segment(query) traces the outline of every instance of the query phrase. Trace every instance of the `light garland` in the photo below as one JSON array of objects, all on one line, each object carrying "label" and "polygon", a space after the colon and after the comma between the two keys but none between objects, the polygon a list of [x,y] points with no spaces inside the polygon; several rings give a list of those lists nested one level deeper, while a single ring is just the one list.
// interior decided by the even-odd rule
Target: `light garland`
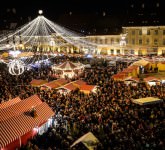
[{"label": "light garland", "polygon": [[20,60],[19,59],[15,59],[8,64],[9,69],[9,73],[12,75],[20,75],[24,72],[25,68],[25,64]]},{"label": "light garland", "polygon": [[[4,50],[4,44],[6,44],[8,39],[8,41],[12,41],[13,37],[15,37],[15,44],[16,46],[19,45],[20,39],[19,37],[21,36],[21,40],[23,41],[24,45],[38,46],[43,45],[51,45],[49,44],[52,39],[52,37],[55,42],[55,46],[58,47],[67,45],[68,43],[76,47],[80,48],[80,47],[92,50],[92,51],[96,49],[99,46],[104,45],[102,44],[98,44],[94,42],[92,42],[85,38],[82,34],[74,32],[49,20],[43,16],[41,15],[39,15],[39,16],[13,33],[8,34],[8,35],[1,38],[0,39],[0,48],[3,48]],[[118,42],[117,44],[113,44],[113,46],[120,46],[120,44]],[[10,48],[14,47],[13,46],[11,43]],[[105,45],[103,46],[107,46],[107,44],[103,44]],[[10,47],[6,47],[7,50]]]},{"label": "light garland", "polygon": [[[1,49],[5,50],[13,48],[14,50],[18,47],[23,43],[24,47],[28,46],[28,47],[32,48],[33,46],[37,47],[39,53],[41,48],[42,50],[42,46],[45,45],[52,47],[56,47],[67,46],[65,45],[70,44],[73,46],[78,48],[82,48],[82,51],[92,54],[93,53],[95,53],[97,47],[104,44],[98,44],[94,42],[92,42],[85,38],[85,36],[70,30],[53,22],[42,16],[42,12],[40,10],[40,15],[36,18],[27,24],[26,24],[12,33],[7,34],[9,35],[0,36],[0,49]],[[25,69],[25,63],[17,59],[15,59],[8,64],[9,68],[9,73],[13,75],[19,75],[23,73]],[[120,48],[119,42],[117,46],[119,46]],[[123,41],[126,39],[122,39]],[[103,45],[106,46],[108,45]]]}]

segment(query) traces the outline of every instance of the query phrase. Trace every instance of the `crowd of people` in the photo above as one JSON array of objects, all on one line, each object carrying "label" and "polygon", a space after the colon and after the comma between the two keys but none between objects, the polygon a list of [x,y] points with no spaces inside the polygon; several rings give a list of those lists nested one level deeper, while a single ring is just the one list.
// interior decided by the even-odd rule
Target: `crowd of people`
[{"label": "crowd of people", "polygon": [[[47,90],[40,90],[42,89],[30,86],[30,81],[34,78],[48,79],[51,73],[51,68],[42,68],[29,71],[20,76],[11,76],[3,66],[1,71],[0,86],[1,93],[0,98],[1,102],[17,96],[24,98],[28,97],[34,94],[38,94],[41,99],[49,104],[55,113],[54,122],[58,121],[49,128],[47,132],[42,135],[37,135],[26,144],[28,145],[23,145],[21,149],[23,150],[28,149],[33,150],[44,149],[53,150],[77,149],[81,150],[86,149],[84,145],[80,143],[71,148],[70,147],[73,142],[83,135],[89,132],[89,131],[93,133],[99,141],[95,149],[100,150],[126,150],[124,149],[133,150],[161,150],[165,149],[165,121],[164,117],[165,103],[164,104],[165,96],[165,84],[156,85],[150,87],[143,83],[138,83],[137,86],[127,85],[122,81],[115,81],[110,77],[120,71],[127,67],[123,62],[117,62],[117,66],[108,66],[105,60],[99,61],[92,61],[88,59],[70,57],[72,58],[62,57],[52,60],[55,64],[69,59],[73,61],[90,62],[92,67],[84,70],[80,77],[89,84],[97,85],[98,87],[97,93],[91,93],[87,95],[79,91],[78,89],[67,94],[58,93],[55,89]],[[140,106],[132,102],[132,99],[147,97],[150,96],[157,97],[164,100],[162,103]]]}]

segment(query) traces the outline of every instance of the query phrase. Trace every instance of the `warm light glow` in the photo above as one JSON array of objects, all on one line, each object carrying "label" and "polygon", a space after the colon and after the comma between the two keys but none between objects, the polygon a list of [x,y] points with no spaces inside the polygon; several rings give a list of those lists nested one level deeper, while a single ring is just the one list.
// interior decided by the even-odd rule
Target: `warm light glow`
[{"label": "warm light glow", "polygon": [[43,10],[39,10],[38,12],[40,15],[43,14]]},{"label": "warm light glow", "polygon": [[19,44],[19,47],[23,47],[23,44]]},{"label": "warm light glow", "polygon": [[16,57],[22,52],[18,51],[11,51],[8,53],[14,57]]},{"label": "warm light glow", "polygon": [[6,48],[10,48],[10,44],[8,44],[7,43]]}]

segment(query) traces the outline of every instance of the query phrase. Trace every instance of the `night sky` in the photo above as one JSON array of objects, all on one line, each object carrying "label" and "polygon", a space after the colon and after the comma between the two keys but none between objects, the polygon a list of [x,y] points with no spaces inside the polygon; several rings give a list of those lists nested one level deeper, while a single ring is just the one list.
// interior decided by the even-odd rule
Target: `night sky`
[{"label": "night sky", "polygon": [[56,17],[57,17],[60,15],[65,14],[70,12],[75,13],[79,13],[83,14],[86,13],[98,13],[104,11],[108,11],[106,12],[112,13],[116,12],[121,13],[125,9],[128,2],[127,2],[123,0],[96,0],[98,1],[92,0],[22,0],[22,2],[17,0],[15,0],[8,2],[8,0],[5,1],[5,6],[3,5],[0,6],[3,9],[12,8],[16,8],[18,13],[19,13],[24,16],[28,15],[35,16],[37,13],[38,9],[43,9],[45,15],[51,17],[51,18]]},{"label": "night sky", "polygon": [[[27,22],[29,17],[33,19],[38,16],[38,9],[42,9],[44,13],[43,15],[49,19],[70,28],[78,31],[83,30],[89,31],[97,29],[97,30],[102,29],[108,31],[113,28],[115,32],[122,26],[128,25],[129,22],[133,22],[135,23],[130,25],[163,25],[165,22],[164,16],[165,12],[165,5],[163,0],[96,0],[38,0],[24,0],[20,1],[16,0],[5,0],[3,5],[0,5],[0,18],[1,22],[18,22],[19,24],[23,24]],[[147,19],[147,24],[140,24],[145,21],[146,21]],[[13,7],[16,11],[13,16]],[[144,15],[138,15],[142,13]],[[143,7],[144,4],[144,9]]]}]

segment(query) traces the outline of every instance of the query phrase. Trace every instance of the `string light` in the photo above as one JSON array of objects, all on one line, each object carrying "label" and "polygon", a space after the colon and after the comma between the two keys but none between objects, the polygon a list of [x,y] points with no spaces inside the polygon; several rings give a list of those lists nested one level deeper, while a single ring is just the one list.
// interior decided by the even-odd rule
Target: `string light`
[{"label": "string light", "polygon": [[[65,46],[68,44],[70,44],[75,47],[82,48],[82,52],[84,50],[88,50],[88,53],[93,53],[97,50],[95,49],[102,44],[98,44],[94,42],[89,41],[85,36],[76,32],[70,30],[51,21],[46,18],[42,15],[43,11],[39,9],[39,16],[33,20],[23,26],[19,28],[14,32],[10,33],[6,36],[1,36],[0,41],[0,49],[6,50],[9,49],[18,47],[31,46],[32,48],[36,46],[40,53],[44,50],[43,49],[41,50],[41,46],[45,45],[53,47],[58,47]],[[23,73],[25,69],[25,65],[21,60],[14,58],[15,59],[8,64],[9,68],[9,72],[13,75],[18,75]],[[9,41],[13,41],[13,44],[9,43]],[[104,44],[105,47],[109,44]],[[120,46],[119,43],[118,46]]]},{"label": "string light", "polygon": [[[7,40],[12,40],[12,37],[15,37],[15,43],[16,47],[20,42],[20,38],[18,37],[21,36],[21,40],[24,44],[25,45],[33,45],[37,46],[42,44],[41,43],[44,45],[49,45],[50,42],[53,37],[54,41],[58,40],[55,45],[57,47],[64,46],[69,43],[75,47],[81,48],[79,47],[84,47],[88,49],[95,49],[103,44],[98,44],[94,42],[89,41],[85,36],[81,34],[70,30],[51,21],[41,15],[39,15],[39,16],[27,24],[15,31],[15,32],[8,35],[6,39],[6,37],[1,38],[0,41],[0,49],[5,48],[4,46],[4,42],[5,44]],[[39,10],[39,14],[41,14],[44,12],[41,10]],[[110,44],[104,44],[104,45],[105,46],[112,45]],[[12,45],[9,47],[11,48],[14,46]],[[116,46],[120,46],[119,43]],[[116,45],[114,43],[113,46],[115,46]],[[8,48],[7,46],[6,49]]]}]

